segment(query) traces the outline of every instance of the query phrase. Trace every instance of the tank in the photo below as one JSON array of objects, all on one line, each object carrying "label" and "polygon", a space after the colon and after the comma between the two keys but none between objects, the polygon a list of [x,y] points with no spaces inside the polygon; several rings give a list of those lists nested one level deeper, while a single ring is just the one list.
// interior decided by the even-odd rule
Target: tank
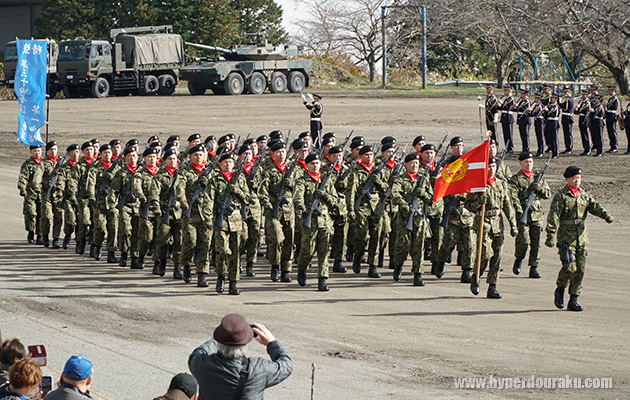
[{"label": "tank", "polygon": [[312,63],[311,59],[291,59],[303,54],[303,46],[299,45],[275,44],[257,35],[256,40],[247,44],[235,46],[227,49],[218,47],[185,42],[186,45],[214,52],[219,52],[220,56],[208,59],[198,64],[188,66],[180,69],[181,79],[188,81],[189,92],[193,95],[202,95],[209,89],[216,94],[239,95],[243,93],[262,94],[268,90],[272,93],[281,93],[287,90],[294,93],[301,92],[309,85]]}]

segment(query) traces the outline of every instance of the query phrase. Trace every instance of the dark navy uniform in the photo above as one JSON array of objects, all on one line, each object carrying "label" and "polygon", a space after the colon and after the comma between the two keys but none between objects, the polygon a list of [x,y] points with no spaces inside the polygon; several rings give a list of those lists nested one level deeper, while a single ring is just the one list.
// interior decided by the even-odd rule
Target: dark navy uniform
[{"label": "dark navy uniform", "polygon": [[628,146],[627,150],[625,154],[630,154],[630,102],[629,102],[623,114],[624,114],[624,121],[627,140]]},{"label": "dark navy uniform", "polygon": [[[519,128],[519,132],[522,144],[522,152],[529,151],[529,132],[531,124],[531,119],[529,113],[530,108],[531,104],[529,98],[525,97],[526,98],[520,98],[513,108],[517,111],[517,124]],[[528,90],[524,89],[520,89],[522,93],[527,94]]]},{"label": "dark navy uniform", "polygon": [[[514,97],[510,94],[502,98],[500,109],[501,111],[501,116],[500,120],[502,127],[502,131],[505,145],[508,153],[513,153],[513,130],[514,118],[512,112],[511,112],[515,104]],[[506,84],[505,89],[511,89]]]},{"label": "dark navy uniform", "polygon": [[496,123],[497,119],[496,116],[499,111],[499,102],[497,97],[493,93],[488,95],[487,96],[485,102],[485,108],[486,122],[487,130],[492,132],[491,138],[498,142],[498,138],[496,132]]},{"label": "dark navy uniform", "polygon": [[573,149],[573,136],[572,131],[574,120],[573,121],[574,100],[570,93],[566,96],[567,92],[565,89],[565,96],[559,100],[559,105],[562,113],[562,117],[561,117],[563,132],[565,147],[563,154],[568,154],[572,153]]},{"label": "dark navy uniform", "polygon": [[[617,121],[617,112],[619,108],[619,101],[614,91],[612,95],[608,100],[606,104],[606,126],[609,139],[610,143],[610,148],[608,152],[611,153],[616,152],[618,147],[618,138],[616,129]],[[614,86],[608,86],[609,89],[614,90],[617,88]]]},{"label": "dark navy uniform", "polygon": [[[593,144],[593,148],[596,150],[596,154],[593,156],[601,156],[603,153],[603,130],[605,123],[604,117],[606,113],[602,103],[596,100],[590,115],[591,119],[591,135]],[[599,94],[594,98],[599,98],[601,101],[601,95]]]},{"label": "dark navy uniform", "polygon": [[[552,102],[548,104],[547,109],[543,114],[546,120],[545,133],[545,140],[548,146],[552,153],[552,157],[554,158],[558,157],[559,151],[558,136],[557,138],[559,127],[559,119],[561,112],[558,103]],[[551,97],[559,97],[555,92]]]},{"label": "dark navy uniform", "polygon": [[[574,114],[580,115],[579,116],[578,126],[579,125],[581,139],[584,151],[580,155],[589,155],[591,150],[591,144],[589,134],[589,129],[591,125],[591,121],[589,116],[591,109],[591,103],[587,96],[587,98],[580,99],[574,110]],[[584,90],[583,89],[582,94],[588,94],[588,91]]]},{"label": "dark navy uniform", "polygon": [[[544,154],[544,149],[545,143],[544,136],[544,132],[546,124],[546,121],[543,115],[543,110],[544,106],[541,100],[540,102],[534,102],[531,107],[529,114],[534,120],[534,124],[537,143],[537,156],[541,158]],[[540,98],[543,96],[539,93],[536,93],[536,98]]]},{"label": "dark navy uniform", "polygon": [[[321,142],[321,135],[323,126],[321,122],[321,118],[323,113],[323,105],[318,101],[313,101],[309,104],[306,100],[302,102],[310,112],[310,128],[311,136],[313,143],[316,147],[319,147]],[[313,94],[314,98],[321,99],[321,95]]]}]

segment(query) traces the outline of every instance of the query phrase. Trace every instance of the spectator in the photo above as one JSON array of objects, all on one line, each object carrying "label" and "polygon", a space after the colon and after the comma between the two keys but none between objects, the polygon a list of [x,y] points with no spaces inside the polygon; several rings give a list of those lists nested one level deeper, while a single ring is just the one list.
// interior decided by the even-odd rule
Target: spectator
[{"label": "spectator", "polygon": [[12,339],[14,340],[7,341],[2,344],[2,348],[0,350],[0,384],[3,384],[9,380],[9,370],[12,365],[16,362],[20,360],[25,358],[27,354],[25,348],[21,342],[17,339]]},{"label": "spectator", "polygon": [[181,373],[174,376],[171,381],[166,394],[156,398],[153,400],[197,400],[198,395],[197,394],[198,385],[196,380],[192,375],[185,373]]},{"label": "spectator", "polygon": [[9,370],[9,381],[1,386],[0,387],[0,400],[25,400],[30,391],[39,390],[40,382],[41,384],[42,374],[39,365],[30,359],[21,359],[14,363]]},{"label": "spectator", "polygon": [[[292,362],[284,348],[274,337],[270,331],[261,324],[256,323],[252,326],[248,325],[244,317],[238,314],[229,314],[222,319],[221,323],[214,331],[213,338],[194,350],[189,358],[189,368],[199,384],[199,400],[226,400],[239,399],[243,400],[264,399],[264,390],[283,381],[292,373]],[[267,348],[271,361],[259,358],[246,358],[247,345],[253,338]]]},{"label": "spectator", "polygon": [[45,400],[84,400],[92,398],[88,389],[92,381],[92,376],[93,366],[92,362],[82,355],[72,356],[66,363],[61,378],[61,382],[58,388],[50,392],[46,395]]}]

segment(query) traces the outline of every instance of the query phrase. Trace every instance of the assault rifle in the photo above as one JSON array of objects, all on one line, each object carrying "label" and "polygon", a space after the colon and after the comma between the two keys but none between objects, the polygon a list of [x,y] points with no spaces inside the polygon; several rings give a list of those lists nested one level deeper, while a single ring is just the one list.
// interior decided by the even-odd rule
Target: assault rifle
[{"label": "assault rifle", "polygon": [[276,196],[276,200],[273,206],[271,213],[271,217],[275,219],[279,219],[279,209],[282,204],[288,204],[288,200],[286,198],[286,193],[288,189],[288,184],[294,171],[301,153],[302,149],[300,149],[296,154],[293,161],[284,174],[283,178],[281,182],[280,187]]},{"label": "assault rifle", "polygon": [[236,164],[234,170],[233,174],[226,187],[226,191],[224,195],[220,210],[215,220],[215,226],[219,228],[223,228],[223,220],[226,210],[230,214],[234,212],[234,210],[230,204],[232,197],[232,192],[229,191],[229,187],[235,185],[243,169],[243,162],[239,159]]},{"label": "assault rifle", "polygon": [[[517,221],[525,225],[527,224],[529,210],[532,209],[535,211],[537,211],[534,205],[534,202],[536,198],[536,194],[534,190],[530,190],[525,205],[521,218]],[[552,153],[537,176],[534,183],[538,184],[541,182],[544,175],[547,169],[552,158]]]},{"label": "assault rifle", "polygon": [[448,204],[442,220],[440,224],[440,226],[441,226],[445,229],[447,228],[449,219],[451,214],[454,212],[458,215],[461,213],[458,209],[460,204],[460,199],[456,198],[453,198]]},{"label": "assault rifle", "polygon": [[64,156],[57,162],[54,168],[51,173],[52,175],[49,181],[48,185],[48,189],[44,197],[45,201],[49,202],[51,198],[52,190],[56,187],[57,173],[61,166],[63,164],[67,157],[67,151]]},{"label": "assault rifle", "polygon": [[388,189],[385,193],[381,201],[381,208],[383,215],[385,212],[387,200],[391,197],[393,185],[395,180],[400,174],[404,165],[404,161],[406,153],[406,149],[408,145],[406,145],[401,154],[398,165],[394,170],[390,178],[389,182]]},{"label": "assault rifle", "polygon": [[263,159],[265,155],[266,147],[266,143],[262,148],[256,161],[252,167],[248,176],[248,181],[253,181]]},{"label": "assault rifle", "polygon": [[102,194],[106,197],[109,193],[107,189],[110,183],[109,180],[109,176],[111,173],[119,163],[122,158],[120,156],[117,160],[113,161],[108,169],[104,173],[102,177],[101,182],[96,192],[94,202],[90,205],[93,207],[97,207],[98,205],[100,195]]},{"label": "assault rifle", "polygon": [[[372,196],[370,192],[374,185],[374,183],[368,176],[368,179],[361,188],[357,197],[354,204],[354,210],[357,211],[359,210],[363,196],[367,196],[371,200]],[[383,169],[387,164],[396,155],[393,152],[387,159],[383,160],[375,170],[371,172],[370,176],[378,176]]]},{"label": "assault rifle", "polygon": [[173,175],[172,179],[172,184],[169,190],[170,191],[161,221],[164,224],[170,226],[170,215],[171,209],[179,210],[179,208],[176,204],[175,199],[175,185],[177,176],[181,170],[187,166],[190,161],[186,159],[186,162],[182,163],[178,168]]},{"label": "assault rifle", "polygon": [[342,149],[345,148],[345,147],[352,136],[354,132],[354,130],[352,130],[341,145]]},{"label": "assault rifle", "polygon": [[[191,212],[193,207],[195,203],[202,204],[201,193],[203,189],[201,183],[197,182],[189,201],[188,208],[182,212],[182,216],[190,219]],[[214,158],[211,163],[209,163],[201,176],[207,177],[210,173],[217,165],[221,156],[225,150],[225,146]]]},{"label": "assault rifle", "polygon": [[500,156],[497,160],[496,165],[496,172],[498,172],[501,165],[505,156],[507,153],[507,148],[508,148],[510,144],[510,140],[508,140],[505,144],[505,145]]},{"label": "assault rifle", "polygon": [[[311,203],[309,207],[309,211],[304,220],[302,225],[307,228],[310,229],[312,225],[312,218],[313,212],[316,212],[318,216],[322,216],[322,212],[319,207],[319,204],[321,200],[319,196],[314,195],[312,199]],[[319,184],[318,189],[323,191],[327,182],[335,168],[338,163],[337,159],[334,164],[331,165],[328,171],[322,178]]]}]

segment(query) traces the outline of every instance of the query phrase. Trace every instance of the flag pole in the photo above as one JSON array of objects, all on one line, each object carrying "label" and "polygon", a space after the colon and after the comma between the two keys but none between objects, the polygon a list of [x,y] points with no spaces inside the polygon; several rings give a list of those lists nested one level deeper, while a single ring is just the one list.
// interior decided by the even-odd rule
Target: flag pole
[{"label": "flag pole", "polygon": [[50,52],[48,47],[50,46],[50,42],[47,42],[47,56],[46,91],[46,119],[45,123],[46,131],[45,133],[46,137],[46,143],[48,143],[49,127],[49,118],[50,86],[50,81],[49,83],[50,75]]},{"label": "flag pole", "polygon": [[479,236],[477,252],[477,257],[476,268],[475,273],[477,286],[480,280],[480,268],[482,256],[482,251],[484,231],[485,209],[485,203],[482,204],[480,223],[480,227],[478,236]]}]

